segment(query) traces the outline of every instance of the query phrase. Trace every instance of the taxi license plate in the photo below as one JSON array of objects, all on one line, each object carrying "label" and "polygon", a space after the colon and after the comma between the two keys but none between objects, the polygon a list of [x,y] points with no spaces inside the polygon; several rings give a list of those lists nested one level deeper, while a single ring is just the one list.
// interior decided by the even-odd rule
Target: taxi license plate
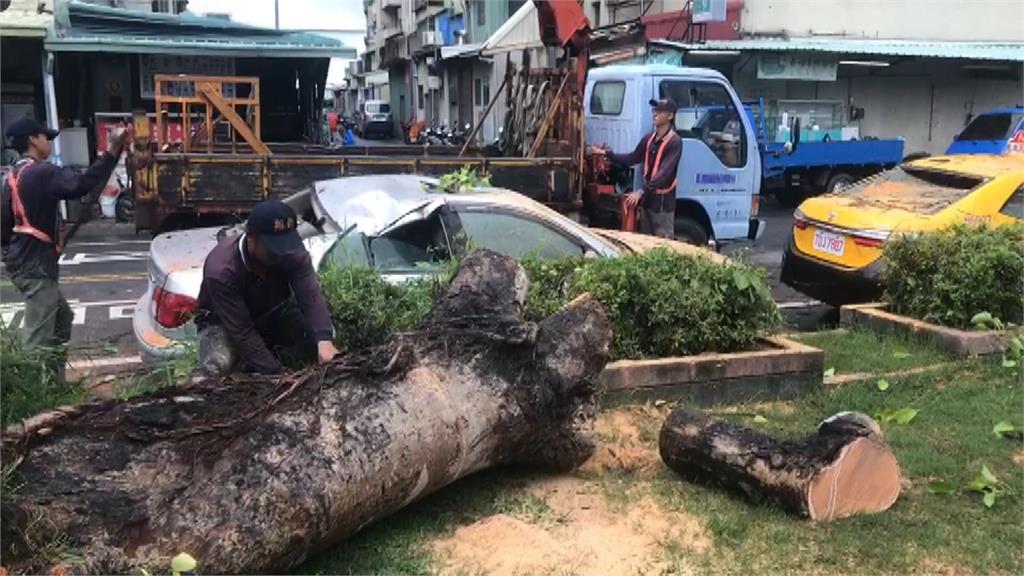
[{"label": "taxi license plate", "polygon": [[813,245],[816,250],[829,254],[840,256],[844,255],[845,245],[845,237],[840,234],[836,234],[817,229],[814,236]]}]

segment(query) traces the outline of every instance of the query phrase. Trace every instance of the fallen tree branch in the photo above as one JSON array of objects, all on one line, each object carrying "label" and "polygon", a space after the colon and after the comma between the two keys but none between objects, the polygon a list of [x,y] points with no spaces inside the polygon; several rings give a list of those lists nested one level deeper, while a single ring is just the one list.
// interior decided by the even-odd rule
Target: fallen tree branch
[{"label": "fallen tree branch", "polygon": [[[261,573],[291,569],[319,550],[341,541],[365,526],[470,473],[499,464],[522,464],[557,470],[569,469],[588,459],[594,448],[594,379],[607,361],[612,329],[598,303],[585,295],[535,326],[520,319],[528,281],[519,264],[485,250],[464,258],[451,284],[419,331],[398,335],[383,346],[346,355],[326,367],[310,368],[284,379],[238,377],[169,389],[127,400],[85,405],[28,426],[10,428],[4,433],[3,463],[20,461],[13,475],[18,491],[4,495],[2,564],[16,571],[39,572],[63,561],[68,572],[125,573],[142,568],[161,570],[182,550],[196,557],[203,573]],[[55,558],[51,542],[60,542],[67,553]]]}]

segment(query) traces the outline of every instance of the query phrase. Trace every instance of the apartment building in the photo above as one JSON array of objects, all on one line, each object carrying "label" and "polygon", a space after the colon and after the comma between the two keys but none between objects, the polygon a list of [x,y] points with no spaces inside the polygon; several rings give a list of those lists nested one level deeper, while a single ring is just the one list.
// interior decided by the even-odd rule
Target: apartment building
[{"label": "apartment building", "polygon": [[[384,100],[390,102],[398,135],[402,125],[412,120],[424,120],[430,123],[460,126],[473,123],[490,101],[504,72],[504,60],[481,52],[483,45],[512,20],[513,16],[528,3],[524,0],[369,0],[365,5],[367,23],[366,50],[359,62],[349,66],[347,93],[342,99],[354,109],[367,100]],[[492,138],[504,112],[500,111],[501,116],[489,118],[482,133],[482,138]]]}]

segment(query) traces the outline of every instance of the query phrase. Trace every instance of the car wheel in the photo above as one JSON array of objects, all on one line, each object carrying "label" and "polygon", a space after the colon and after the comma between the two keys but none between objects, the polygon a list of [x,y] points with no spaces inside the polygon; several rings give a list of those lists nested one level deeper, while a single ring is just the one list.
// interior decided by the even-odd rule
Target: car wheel
[{"label": "car wheel", "polygon": [[853,185],[855,179],[851,175],[844,173],[837,173],[832,175],[826,186],[826,193],[830,194],[838,192]]},{"label": "car wheel", "polygon": [[685,216],[679,216],[675,218],[674,229],[674,235],[676,240],[689,244],[705,247],[708,245],[709,237],[708,233],[700,223],[691,217]]}]

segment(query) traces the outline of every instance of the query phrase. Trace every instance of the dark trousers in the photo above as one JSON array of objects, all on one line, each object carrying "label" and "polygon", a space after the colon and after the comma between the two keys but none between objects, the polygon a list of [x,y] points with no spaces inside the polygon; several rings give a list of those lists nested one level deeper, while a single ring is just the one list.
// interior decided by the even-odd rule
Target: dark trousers
[{"label": "dark trousers", "polygon": [[[313,361],[316,356],[315,346],[305,330],[305,320],[296,302],[290,300],[259,317],[255,322],[257,331],[270,351],[288,368],[298,368]],[[248,371],[243,359],[239,357],[236,347],[221,324],[211,324],[200,327],[198,331],[198,358],[196,372],[205,376],[220,376],[229,374],[237,370]]]},{"label": "dark trousers", "polygon": [[639,212],[639,233],[670,239],[674,238],[674,210],[662,211],[657,211],[653,210],[649,207],[640,207]]},{"label": "dark trousers", "polygon": [[40,354],[58,383],[64,383],[67,354],[67,344],[70,340],[73,317],[73,311],[59,289],[58,279],[31,275],[14,274],[11,278],[12,283],[25,299],[25,308],[23,322],[23,339],[27,349],[33,353]]}]

